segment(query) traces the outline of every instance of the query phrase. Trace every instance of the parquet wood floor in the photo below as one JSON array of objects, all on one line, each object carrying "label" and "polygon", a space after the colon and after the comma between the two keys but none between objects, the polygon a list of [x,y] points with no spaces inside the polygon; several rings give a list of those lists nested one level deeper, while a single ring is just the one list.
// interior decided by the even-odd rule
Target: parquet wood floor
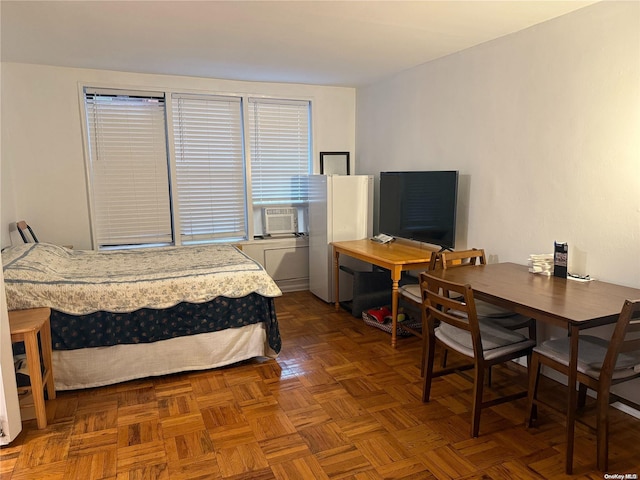
[{"label": "parquet wood floor", "polygon": [[[456,374],[434,380],[431,403],[421,403],[420,342],[416,337],[399,339],[399,348],[391,349],[388,335],[343,312],[339,312],[307,292],[295,292],[277,299],[277,309],[284,346],[278,360],[254,360],[222,369],[172,375],[82,391],[62,392],[47,405],[49,427],[38,431],[34,421],[27,421],[18,439],[0,450],[0,479],[5,480],[46,479],[115,479],[119,480],[210,479],[238,480],[325,479],[377,480],[384,479],[495,479],[564,478],[564,429],[561,415],[541,409],[538,428],[524,428],[525,399],[483,411],[479,438],[469,439],[471,380]],[[611,428],[610,459],[611,473],[640,473],[640,420],[614,410]],[[585,428],[578,426],[574,478],[603,479],[603,474],[595,470],[595,436]],[[494,367],[492,388],[501,391],[526,385],[525,369]],[[551,381],[543,381],[541,395],[563,402],[564,388]]]}]

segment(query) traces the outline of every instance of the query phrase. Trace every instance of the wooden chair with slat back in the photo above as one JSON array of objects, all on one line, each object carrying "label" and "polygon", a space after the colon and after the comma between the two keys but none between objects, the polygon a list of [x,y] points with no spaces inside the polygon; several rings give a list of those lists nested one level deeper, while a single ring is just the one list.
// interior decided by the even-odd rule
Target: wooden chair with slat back
[{"label": "wooden chair with slat back", "polygon": [[[409,283],[402,286],[398,290],[399,305],[405,302],[411,306],[414,311],[420,312],[421,320],[421,329],[419,333],[411,329],[410,332],[422,339],[424,344],[425,339],[424,332],[426,331],[425,318],[423,312],[423,307],[422,296],[419,283]],[[431,254],[429,264],[428,271],[432,271],[439,268],[440,252],[434,251]],[[423,344],[421,363],[421,376],[424,376],[425,350]],[[404,327],[400,324],[400,328]]]},{"label": "wooden chair with slat back", "polygon": [[439,253],[440,257],[440,262],[441,268],[445,269],[453,267],[464,266],[482,265],[486,264],[486,258],[484,249],[471,248],[473,249],[457,251],[443,251]]},{"label": "wooden chair with slat back", "polygon": [[[405,300],[413,305],[419,310],[422,302],[419,284],[417,283],[409,283],[400,287],[398,291],[401,300]],[[438,265],[440,253],[435,251],[431,253],[428,270],[430,271],[438,268]]]},{"label": "wooden chair with slat back", "polygon": [[39,242],[32,228],[28,225],[26,221],[23,220],[16,222],[16,226],[19,233],[24,243],[39,243]]},{"label": "wooden chair with slat back", "polygon": [[[401,286],[398,290],[399,305],[400,303],[405,302],[410,305],[414,311],[419,312],[422,318],[422,297],[419,283],[409,283]],[[430,271],[438,269],[438,263],[440,259],[440,252],[435,251],[431,253],[428,270]],[[417,332],[412,329],[409,331],[420,338],[424,338],[423,334],[425,330],[424,322],[422,322],[422,327],[420,332]],[[424,358],[422,358],[422,364],[424,364]],[[399,328],[403,328],[401,324]],[[423,370],[420,374],[424,374]]]},{"label": "wooden chair with slat back", "polygon": [[[433,251],[431,255],[428,271],[435,270],[441,268],[449,268],[453,266],[474,265],[477,263],[486,264],[484,250],[477,249],[469,250],[456,252]],[[405,300],[419,307],[422,303],[422,301],[419,284],[409,284],[399,288],[399,295]],[[448,256],[446,261],[442,261],[446,252]]]},{"label": "wooden chair with slat back", "polygon": [[[536,340],[536,325],[535,320],[480,300],[476,300],[477,314],[481,322],[493,324],[511,330],[516,330],[527,328],[531,339]],[[465,250],[433,252],[429,266],[429,270],[454,268],[486,264],[486,257],[484,249],[473,248]],[[401,298],[419,306],[422,301],[419,285],[407,285],[398,290]],[[448,354],[445,348],[441,360],[441,366],[445,369]],[[425,348],[423,344],[423,353],[422,364],[424,367],[424,356]],[[489,385],[491,381],[490,370],[487,377]],[[422,324],[423,332],[426,325]],[[420,373],[424,375],[423,368]]]},{"label": "wooden chair with slat back", "polygon": [[[443,251],[438,253],[438,268],[446,269],[450,268],[467,266],[482,265],[486,264],[486,256],[483,249],[472,248],[472,249],[457,251]],[[445,348],[442,355],[441,362],[441,367],[445,369],[448,356],[448,350]],[[476,307],[477,309],[481,301],[476,300]],[[479,317],[485,316],[477,310],[477,313]],[[491,374],[489,370],[488,381],[490,384]],[[426,349],[423,345],[423,356]]]},{"label": "wooden chair with slat back", "polygon": [[[524,316],[481,300],[475,300],[477,314],[481,322],[494,325],[514,331],[527,328],[530,339],[535,340],[537,335],[536,328],[536,323],[534,319]],[[439,253],[440,259],[438,265],[443,269],[473,266],[486,264],[486,257],[484,249],[472,248],[472,249],[457,251],[444,251]],[[447,355],[447,351],[445,350],[442,356],[442,367],[446,367]],[[488,383],[491,384],[491,370],[487,376]]]},{"label": "wooden chair with slat back", "polygon": [[[474,368],[474,389],[472,405],[471,436],[477,437],[479,432],[481,409],[526,396],[526,391],[511,394],[484,400],[484,383],[485,373],[494,365],[503,363],[524,356],[529,356],[536,342],[521,334],[497,326],[482,324],[478,319],[472,286],[449,282],[434,276],[427,271],[420,274],[420,284],[423,300],[426,329],[425,334],[425,356],[423,394],[423,403],[430,400],[432,382],[434,378],[457,372],[464,369]],[[434,363],[436,343],[473,361],[461,367],[434,369]]]},{"label": "wooden chair with slat back", "polygon": [[[476,300],[477,312],[482,321],[491,322],[501,327],[516,330],[527,328],[529,332],[529,338],[535,340],[537,335],[535,320],[518,314],[514,312],[480,300]],[[486,265],[486,258],[484,249],[474,249],[450,252],[442,252],[440,264],[444,269],[448,268],[465,266]]]},{"label": "wooden chair with slat back", "polygon": [[[589,335],[580,335],[578,353],[577,380],[579,384],[579,393],[576,407],[582,409],[585,405],[587,388],[596,391],[597,398],[594,405],[596,409],[596,426],[586,424],[591,430],[595,430],[597,442],[597,468],[604,472],[608,471],[608,431],[609,427],[608,414],[609,404],[619,398],[610,392],[611,386],[640,377],[640,300],[626,300],[609,341]],[[529,392],[526,424],[530,427],[534,425],[537,419],[537,406],[544,403],[539,400],[537,391],[541,364],[551,368],[568,376],[569,354],[569,337],[547,340],[533,350],[529,379]],[[567,448],[573,453],[574,435],[574,426],[573,422],[567,426]],[[567,472],[572,470],[572,455],[567,455]],[[567,422],[574,420],[573,416],[567,416]]]}]

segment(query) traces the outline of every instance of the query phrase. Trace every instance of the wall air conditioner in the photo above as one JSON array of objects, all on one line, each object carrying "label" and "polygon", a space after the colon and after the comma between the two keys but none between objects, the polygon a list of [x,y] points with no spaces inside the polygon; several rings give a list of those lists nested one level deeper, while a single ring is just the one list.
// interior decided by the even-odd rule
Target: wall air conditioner
[{"label": "wall air conditioner", "polygon": [[286,234],[297,233],[298,227],[298,213],[296,208],[268,207],[262,209],[264,234],[268,235],[279,234]]}]

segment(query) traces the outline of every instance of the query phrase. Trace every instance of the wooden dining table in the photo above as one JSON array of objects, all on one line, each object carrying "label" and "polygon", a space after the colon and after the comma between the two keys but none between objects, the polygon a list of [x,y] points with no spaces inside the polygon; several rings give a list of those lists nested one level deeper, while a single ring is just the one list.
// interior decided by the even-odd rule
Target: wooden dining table
[{"label": "wooden dining table", "polygon": [[569,389],[567,404],[567,430],[566,471],[571,474],[573,451],[572,435],[568,435],[574,427],[575,418],[578,342],[579,330],[616,323],[625,299],[640,299],[640,289],[598,281],[581,281],[565,278],[530,273],[527,266],[510,263],[497,263],[464,268],[456,268],[433,271],[428,273],[452,282],[471,285],[476,298],[495,304],[542,322],[560,327],[566,330],[570,340],[570,357],[568,381]]}]

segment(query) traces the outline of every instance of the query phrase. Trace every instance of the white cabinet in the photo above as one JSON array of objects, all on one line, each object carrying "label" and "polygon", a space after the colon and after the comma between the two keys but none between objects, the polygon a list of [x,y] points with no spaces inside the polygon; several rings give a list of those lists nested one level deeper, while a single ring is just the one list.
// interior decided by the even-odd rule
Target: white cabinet
[{"label": "white cabinet", "polygon": [[261,264],[278,285],[282,291],[294,291],[307,290],[309,286],[309,257],[308,238],[303,237],[287,238],[257,240],[245,243],[241,245],[243,252]]},{"label": "white cabinet", "polygon": [[276,281],[292,280],[309,277],[308,247],[284,247],[282,248],[268,248],[264,250],[264,256],[265,260],[264,267]]}]

